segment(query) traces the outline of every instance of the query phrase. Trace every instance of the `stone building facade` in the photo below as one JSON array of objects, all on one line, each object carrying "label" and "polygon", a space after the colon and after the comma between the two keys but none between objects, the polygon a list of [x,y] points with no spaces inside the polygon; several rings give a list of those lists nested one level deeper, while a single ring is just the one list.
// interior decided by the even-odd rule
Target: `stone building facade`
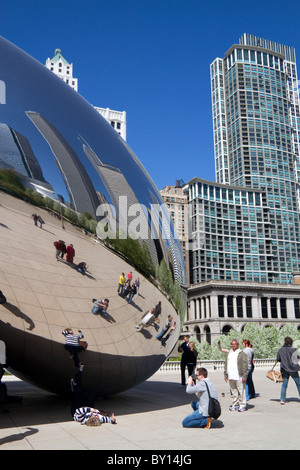
[{"label": "stone building facade", "polygon": [[207,342],[211,344],[216,337],[227,333],[232,328],[241,332],[247,323],[257,323],[261,328],[273,325],[277,330],[288,323],[295,325],[300,331],[300,287],[296,278],[294,284],[279,284],[233,281],[222,282],[218,281],[210,281],[191,286],[188,291],[187,311],[182,333],[188,333],[196,337],[201,342]]}]

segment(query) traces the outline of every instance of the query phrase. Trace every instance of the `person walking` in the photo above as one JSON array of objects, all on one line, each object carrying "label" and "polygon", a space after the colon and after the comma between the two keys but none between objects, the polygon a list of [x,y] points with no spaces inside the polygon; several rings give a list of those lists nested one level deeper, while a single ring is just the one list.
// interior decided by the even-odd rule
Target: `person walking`
[{"label": "person walking", "polygon": [[248,362],[247,355],[243,351],[239,349],[239,342],[235,339],[231,341],[231,348],[229,352],[226,356],[225,363],[225,368],[224,372],[225,382],[229,382],[230,389],[232,398],[232,403],[230,407],[230,411],[237,411],[241,412],[246,411],[246,399],[245,386],[248,374]]},{"label": "person walking", "polygon": [[208,387],[210,395],[213,398],[218,399],[218,397],[215,385],[208,379],[208,373],[207,369],[203,368],[197,368],[196,375],[197,373],[197,381],[196,385],[195,385],[191,376],[188,379],[188,383],[185,391],[189,394],[196,394],[198,401],[192,401],[191,404],[193,412],[186,417],[182,422],[182,426],[186,428],[210,428],[211,423],[211,419],[209,416],[208,408],[209,404],[209,396],[207,388]]},{"label": "person walking", "polygon": [[300,398],[300,380],[298,371],[300,370],[300,367],[298,363],[299,357],[298,350],[292,347],[293,343],[293,339],[289,337],[285,337],[284,341],[284,345],[278,350],[277,355],[276,361],[280,363],[280,370],[282,374],[283,380],[281,390],[280,403],[285,406],[286,402],[286,394],[289,378],[292,377],[297,387],[299,396]]}]

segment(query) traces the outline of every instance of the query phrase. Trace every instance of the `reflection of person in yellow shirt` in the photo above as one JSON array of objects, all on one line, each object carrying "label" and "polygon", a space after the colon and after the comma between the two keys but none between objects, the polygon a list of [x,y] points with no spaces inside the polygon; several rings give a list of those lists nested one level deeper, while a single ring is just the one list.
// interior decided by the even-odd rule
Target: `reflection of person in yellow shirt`
[{"label": "reflection of person in yellow shirt", "polygon": [[126,274],[122,273],[119,280],[118,291],[116,292],[120,295],[122,295],[123,289],[124,285],[125,287],[126,278],[125,280],[125,275]]}]

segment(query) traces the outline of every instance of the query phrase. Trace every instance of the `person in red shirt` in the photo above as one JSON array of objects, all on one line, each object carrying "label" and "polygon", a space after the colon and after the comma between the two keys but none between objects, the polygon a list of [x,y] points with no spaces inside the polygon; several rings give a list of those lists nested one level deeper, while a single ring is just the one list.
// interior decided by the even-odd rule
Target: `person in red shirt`
[{"label": "person in red shirt", "polygon": [[66,251],[66,258],[67,262],[72,263],[73,263],[73,260],[75,256],[75,250],[72,244],[71,244],[67,246]]}]

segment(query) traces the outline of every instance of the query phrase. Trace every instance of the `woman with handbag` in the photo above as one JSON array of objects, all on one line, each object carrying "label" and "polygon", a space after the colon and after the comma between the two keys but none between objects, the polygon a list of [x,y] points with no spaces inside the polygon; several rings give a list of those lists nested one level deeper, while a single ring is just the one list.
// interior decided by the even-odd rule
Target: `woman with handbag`
[{"label": "woman with handbag", "polygon": [[281,391],[280,404],[285,405],[286,403],[286,392],[288,384],[289,378],[292,377],[297,387],[299,396],[300,398],[300,379],[298,371],[300,370],[300,367],[298,363],[299,355],[297,349],[292,348],[293,342],[292,338],[286,336],[283,347],[279,349],[276,360],[280,363],[280,370],[282,374],[283,380]]}]

